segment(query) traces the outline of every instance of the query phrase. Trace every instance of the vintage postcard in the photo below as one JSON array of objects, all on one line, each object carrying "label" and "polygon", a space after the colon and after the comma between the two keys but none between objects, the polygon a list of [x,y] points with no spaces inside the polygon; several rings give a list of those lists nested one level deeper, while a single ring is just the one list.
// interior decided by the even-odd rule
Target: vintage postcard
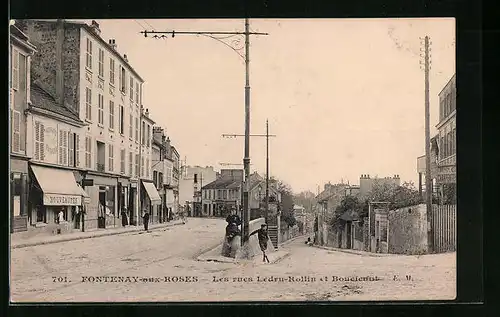
[{"label": "vintage postcard", "polygon": [[12,303],[272,301],[373,301],[452,300],[456,298],[456,119],[455,20],[451,18],[373,19],[244,19],[10,20],[10,65],[10,299]]}]

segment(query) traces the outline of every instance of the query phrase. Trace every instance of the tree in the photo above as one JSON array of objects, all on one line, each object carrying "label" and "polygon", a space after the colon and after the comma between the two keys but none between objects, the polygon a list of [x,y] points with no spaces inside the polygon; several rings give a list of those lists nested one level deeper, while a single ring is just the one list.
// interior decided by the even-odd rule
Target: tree
[{"label": "tree", "polygon": [[333,216],[330,220],[330,225],[333,227],[338,228],[342,226],[345,222],[340,218],[345,212],[350,211],[357,213],[361,220],[368,212],[367,203],[366,201],[360,201],[357,197],[348,195],[344,197],[341,201],[340,205],[337,207]]},{"label": "tree", "polygon": [[399,186],[383,182],[384,183],[374,183],[373,187],[368,196],[368,200],[371,201],[389,202],[388,208],[392,210],[416,205],[423,203],[423,200],[420,194],[412,182],[406,182]]},{"label": "tree", "polygon": [[312,212],[314,204],[315,204],[315,194],[310,191],[304,191],[297,194],[293,195],[293,200],[295,204],[303,206],[307,212]]}]

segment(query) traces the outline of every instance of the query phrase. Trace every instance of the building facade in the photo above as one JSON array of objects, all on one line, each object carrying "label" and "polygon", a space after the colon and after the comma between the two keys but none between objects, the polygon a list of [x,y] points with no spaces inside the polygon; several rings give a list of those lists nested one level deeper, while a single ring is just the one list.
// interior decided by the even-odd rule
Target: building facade
[{"label": "building facade", "polygon": [[[141,175],[148,180],[152,177],[145,174],[149,171],[151,152],[149,147],[140,144],[141,122],[148,121],[141,119],[142,106],[142,88],[144,81],[132,67],[126,55],[122,55],[118,52],[115,40],[111,39],[107,41],[102,38],[99,26],[94,20],[91,25],[61,20],[21,20],[22,28],[40,48],[33,59],[32,79],[47,94],[56,98],[56,103],[76,116],[85,126],[76,130],[75,148],[78,152],[77,166],[80,172],[77,178],[80,183],[85,183],[85,192],[91,197],[85,207],[85,228],[103,228],[114,227],[122,223],[121,217],[126,217],[126,223],[134,225],[138,223],[140,205],[139,195]],[[31,128],[36,131],[36,121]]]},{"label": "building facade", "polygon": [[181,174],[179,180],[179,203],[190,210],[192,210],[195,194],[195,186],[194,179],[196,174],[197,187],[198,185],[197,191],[199,191],[201,187],[214,181],[217,179],[217,173],[212,166],[207,166],[203,167],[199,166],[181,166]]},{"label": "building facade", "polygon": [[10,143],[9,150],[10,158],[10,208],[11,232],[25,231],[28,230],[28,196],[26,195],[28,191],[28,163],[29,157],[27,153],[27,112],[30,101],[30,93],[31,89],[30,76],[31,57],[36,51],[35,46],[30,43],[28,36],[24,33],[14,24],[10,26],[9,67],[9,81]]},{"label": "building facade", "polygon": [[199,201],[198,201],[200,208],[193,208],[195,211],[195,216],[206,216],[225,217],[240,210],[242,196],[242,187],[244,174],[243,170],[237,169],[222,169],[218,178],[214,181],[205,185],[201,186],[201,195]]},{"label": "building facade", "polygon": [[373,178],[366,174],[360,175],[359,186],[359,195],[363,198],[367,196],[375,186],[389,186],[387,185],[396,186],[400,186],[401,183],[399,175],[395,175],[391,177],[375,177]]},{"label": "building facade", "polygon": [[456,75],[455,73],[439,94],[440,105],[439,118],[439,123],[435,126],[438,130],[438,141],[437,182],[439,189],[441,199],[443,203],[454,203],[456,199]]}]

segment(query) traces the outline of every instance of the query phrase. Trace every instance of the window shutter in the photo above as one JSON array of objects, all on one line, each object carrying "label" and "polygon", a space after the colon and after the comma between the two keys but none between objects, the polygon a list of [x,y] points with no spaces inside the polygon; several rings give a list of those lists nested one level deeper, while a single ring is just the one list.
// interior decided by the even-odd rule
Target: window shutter
[{"label": "window shutter", "polygon": [[40,160],[42,160],[42,162],[45,158],[44,147],[44,124],[40,123],[39,125],[40,135]]},{"label": "window shutter", "polygon": [[80,135],[75,133],[75,156],[76,166],[79,167],[80,167],[79,155],[80,145]]},{"label": "window shutter", "polygon": [[20,150],[20,113],[17,111],[13,111],[12,126],[12,134],[13,138],[12,143],[12,147],[15,152],[19,152]]},{"label": "window shutter", "polygon": [[69,140],[68,149],[68,165],[71,166],[75,166],[75,146],[74,141],[75,143],[74,136],[76,134],[69,132],[68,131],[68,136],[67,136]]},{"label": "window shutter", "polygon": [[61,130],[59,130],[59,140],[58,144],[59,150],[59,164],[63,164],[63,131]]},{"label": "window shutter", "polygon": [[68,164],[68,136],[70,132],[69,131],[65,131],[64,133],[63,131],[64,143],[63,162],[63,164],[67,166]]},{"label": "window shutter", "polygon": [[39,122],[35,122],[35,132],[34,151],[34,158],[37,160],[41,159],[40,158],[40,126]]}]

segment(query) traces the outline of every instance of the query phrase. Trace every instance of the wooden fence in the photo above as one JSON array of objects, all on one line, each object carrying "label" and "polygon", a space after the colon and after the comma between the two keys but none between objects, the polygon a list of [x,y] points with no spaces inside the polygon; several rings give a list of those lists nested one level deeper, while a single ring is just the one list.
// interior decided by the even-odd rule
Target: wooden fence
[{"label": "wooden fence", "polygon": [[433,230],[434,246],[435,252],[439,253],[441,252],[456,251],[456,238],[457,234],[456,225],[456,205],[433,205],[433,213],[432,226]]}]

